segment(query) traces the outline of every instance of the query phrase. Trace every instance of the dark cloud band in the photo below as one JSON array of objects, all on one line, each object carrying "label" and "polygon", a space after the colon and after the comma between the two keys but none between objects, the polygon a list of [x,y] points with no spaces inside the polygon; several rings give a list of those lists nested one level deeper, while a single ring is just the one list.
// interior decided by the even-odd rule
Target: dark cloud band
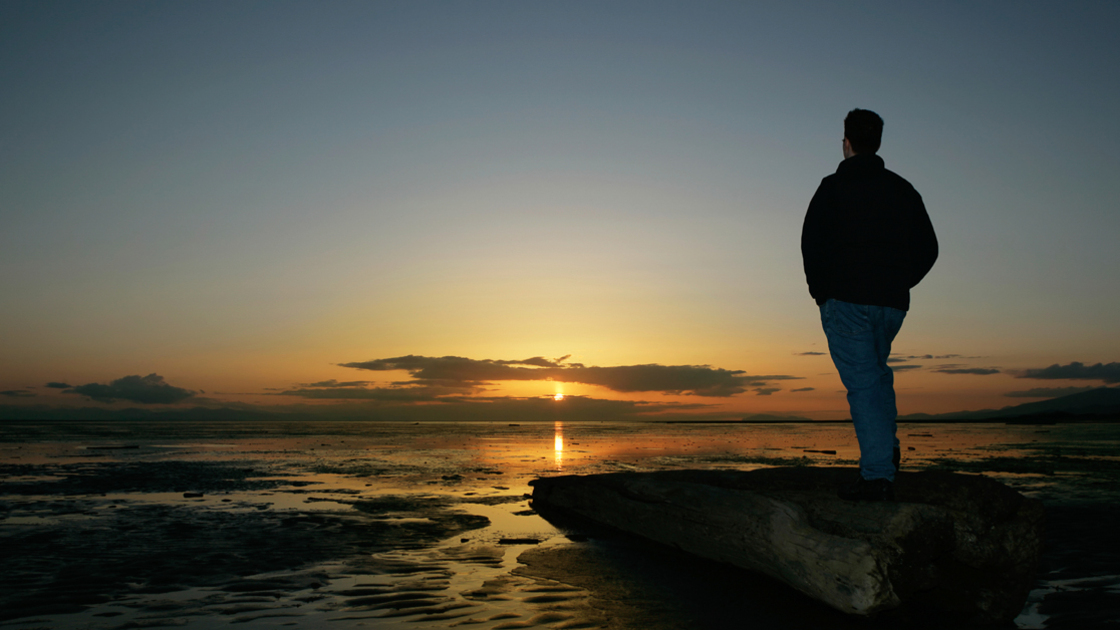
[{"label": "dark cloud band", "polygon": [[465,387],[414,386],[408,387],[366,388],[362,387],[307,387],[279,392],[274,395],[293,396],[308,399],[331,400],[361,400],[403,402],[430,402],[456,400],[461,396],[469,393],[474,389]]},{"label": "dark cloud band", "polygon": [[461,357],[429,357],[410,355],[401,357],[340,364],[344,367],[376,371],[406,370],[418,383],[451,382],[475,384],[491,381],[548,380],[601,386],[619,392],[659,392],[714,397],[726,397],[766,386],[769,381],[801,379],[788,375],[751,375],[741,370],[728,370],[706,366],[667,366],[656,364],[605,367],[587,366],[578,363],[564,364],[565,357],[554,360],[537,357],[521,360],[477,360]]},{"label": "dark cloud band", "polygon": [[146,376],[132,375],[116,379],[107,385],[92,383],[67,389],[64,393],[75,393],[99,402],[112,402],[120,400],[145,404],[173,404],[195,396],[195,392],[185,389],[173,386],[165,382],[162,376],[153,373]]},{"label": "dark cloud band", "polygon": [[340,382],[334,379],[311,383],[304,383],[299,386],[303,388],[341,388],[360,387],[368,385],[370,381],[356,381]]},{"label": "dark cloud band", "polygon": [[1027,369],[1016,378],[1043,379],[1090,380],[1098,380],[1109,384],[1120,383],[1120,363],[1114,362],[1106,364],[1100,363],[1093,365],[1086,365],[1079,362],[1072,362],[1067,365],[1054,364],[1045,368]]},{"label": "dark cloud band", "polygon": [[1033,388],[1028,390],[1014,391],[1005,393],[1004,396],[1015,398],[1055,398],[1090,391],[1099,388],[1092,386],[1080,387]]}]

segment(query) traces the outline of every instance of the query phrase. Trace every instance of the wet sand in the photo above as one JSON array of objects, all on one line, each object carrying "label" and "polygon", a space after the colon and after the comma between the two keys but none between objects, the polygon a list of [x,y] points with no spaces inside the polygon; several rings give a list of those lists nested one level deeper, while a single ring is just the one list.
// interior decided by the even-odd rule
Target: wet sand
[{"label": "wet sand", "polygon": [[[0,628],[215,628],[234,623],[255,627],[494,628],[718,628],[747,623],[756,628],[869,627],[763,578],[584,526],[555,526],[535,515],[528,502],[528,482],[537,476],[673,468],[753,468],[772,465],[853,466],[856,455],[850,427],[843,425],[769,425],[437,424],[415,425],[331,424],[65,423],[28,425],[0,423],[0,535],[5,571],[0,572]],[[1111,537],[1120,493],[1120,425],[1019,426],[1015,425],[901,425],[905,469],[937,468],[986,473],[1044,501],[1048,511],[1048,542],[1035,590],[1015,628],[1100,628],[1120,618],[1120,555]],[[923,627],[923,620],[894,617],[877,622],[885,627]]]}]

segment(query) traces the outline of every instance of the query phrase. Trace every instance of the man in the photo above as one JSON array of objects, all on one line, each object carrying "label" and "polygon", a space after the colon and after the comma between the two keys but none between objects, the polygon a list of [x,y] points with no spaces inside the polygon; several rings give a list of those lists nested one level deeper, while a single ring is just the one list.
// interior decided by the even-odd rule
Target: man
[{"label": "man", "polygon": [[892,370],[887,363],[892,343],[909,308],[909,292],[930,270],[938,255],[937,239],[920,195],[906,180],[887,169],[878,154],[884,121],[874,112],[854,108],[844,120],[843,159],[835,173],[823,179],[810,204],[804,221],[801,248],[810,293],[819,306],[831,356],[845,387],[860,451],[860,475],[850,487],[841,488],[840,497],[850,500],[894,501],[893,482],[900,460]]}]

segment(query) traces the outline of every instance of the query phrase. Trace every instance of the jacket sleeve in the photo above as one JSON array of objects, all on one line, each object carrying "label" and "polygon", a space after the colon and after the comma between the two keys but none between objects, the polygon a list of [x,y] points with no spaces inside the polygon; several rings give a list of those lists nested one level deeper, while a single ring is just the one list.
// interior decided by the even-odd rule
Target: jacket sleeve
[{"label": "jacket sleeve", "polygon": [[829,281],[827,277],[828,269],[827,263],[828,255],[826,219],[829,194],[827,189],[826,182],[822,181],[810,203],[804,220],[801,241],[803,265],[810,294],[819,304],[824,301]]},{"label": "jacket sleeve", "polygon": [[914,191],[914,204],[913,223],[911,227],[912,265],[910,287],[916,286],[930,271],[938,257],[939,247],[935,232],[919,192]]}]

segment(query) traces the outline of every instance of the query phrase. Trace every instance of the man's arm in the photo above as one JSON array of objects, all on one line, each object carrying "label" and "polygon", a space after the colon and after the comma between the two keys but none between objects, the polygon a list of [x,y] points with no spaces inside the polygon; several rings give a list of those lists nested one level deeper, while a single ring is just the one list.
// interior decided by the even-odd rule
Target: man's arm
[{"label": "man's arm", "polygon": [[928,273],[939,256],[939,245],[930,219],[926,210],[920,194],[914,191],[914,202],[913,223],[911,227],[912,262],[910,287],[916,286]]},{"label": "man's arm", "polygon": [[811,201],[804,220],[801,241],[801,246],[804,270],[810,293],[819,304],[823,299],[828,283],[827,275],[828,271],[827,253],[828,249],[826,240],[827,234],[825,223],[828,194],[825,183],[822,181]]}]

